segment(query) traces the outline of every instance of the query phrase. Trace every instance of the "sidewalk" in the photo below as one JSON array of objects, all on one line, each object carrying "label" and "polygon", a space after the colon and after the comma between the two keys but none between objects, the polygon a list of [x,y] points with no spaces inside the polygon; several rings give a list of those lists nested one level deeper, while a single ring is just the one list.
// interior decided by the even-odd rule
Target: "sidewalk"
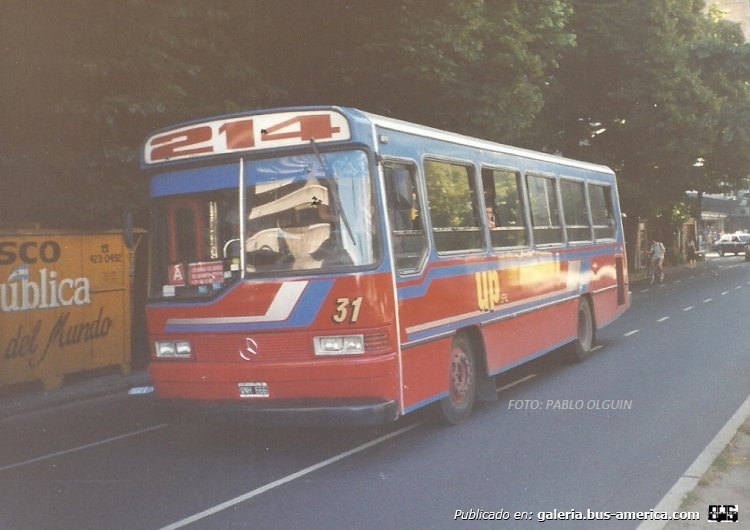
[{"label": "sidewalk", "polygon": [[713,521],[708,521],[708,505],[737,505],[738,513],[738,524],[734,526],[728,525],[727,528],[750,528],[750,418],[747,418],[730,442],[714,461],[711,467],[700,479],[696,487],[687,495],[679,509],[681,511],[696,511],[700,513],[701,521],[674,521],[664,526],[665,530],[694,530],[712,527]]},{"label": "sidewalk", "polygon": [[135,370],[129,375],[123,377],[118,368],[112,368],[86,373],[67,378],[60,389],[52,391],[46,391],[42,389],[41,384],[31,383],[5,389],[0,389],[0,419],[58,407],[67,404],[120,393],[125,394],[130,388],[151,385],[150,378],[145,369]]}]

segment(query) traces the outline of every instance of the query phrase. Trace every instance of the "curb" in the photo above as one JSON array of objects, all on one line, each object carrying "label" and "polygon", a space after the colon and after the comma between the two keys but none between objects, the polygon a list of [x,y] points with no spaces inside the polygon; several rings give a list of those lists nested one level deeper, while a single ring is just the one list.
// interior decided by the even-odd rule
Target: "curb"
[{"label": "curb", "polygon": [[[736,466],[726,470],[718,471],[716,460],[730,444],[742,427],[750,418],[750,395],[688,468],[656,506],[653,511],[668,512],[675,512],[681,510],[696,511],[692,508],[684,508],[683,504],[689,495],[701,488],[701,479],[716,468],[718,475],[725,476],[737,470]],[[677,521],[649,521],[640,525],[637,530],[661,530],[668,526],[675,527],[692,523]],[[743,497],[741,493],[739,498],[735,497],[730,499],[714,499],[715,503],[730,501],[734,504],[746,506],[750,503],[750,499]]]},{"label": "curb", "polygon": [[106,396],[126,393],[134,387],[151,385],[151,379],[146,369],[138,369],[127,375],[122,375],[118,372],[98,372],[90,373],[66,383],[59,389],[52,391],[44,391],[33,384],[25,385],[20,385],[16,388],[9,388],[0,395],[0,419],[4,419],[63,406],[75,402],[86,401]]}]

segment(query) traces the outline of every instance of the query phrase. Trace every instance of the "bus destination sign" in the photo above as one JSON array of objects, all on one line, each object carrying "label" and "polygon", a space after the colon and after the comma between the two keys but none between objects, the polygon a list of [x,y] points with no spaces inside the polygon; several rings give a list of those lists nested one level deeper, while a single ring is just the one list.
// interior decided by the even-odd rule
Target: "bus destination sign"
[{"label": "bus destination sign", "polygon": [[340,113],[329,110],[287,112],[218,119],[189,125],[157,133],[149,138],[144,145],[143,162],[148,166],[179,160],[186,160],[224,154],[245,152],[263,149],[287,147],[306,144],[313,140],[319,143],[349,140],[351,136],[347,119]]}]

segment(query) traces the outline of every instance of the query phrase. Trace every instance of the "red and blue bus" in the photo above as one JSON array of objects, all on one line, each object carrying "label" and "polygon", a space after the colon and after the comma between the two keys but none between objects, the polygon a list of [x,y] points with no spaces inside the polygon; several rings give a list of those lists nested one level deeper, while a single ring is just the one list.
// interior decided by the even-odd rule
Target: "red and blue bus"
[{"label": "red and blue bus", "polygon": [[566,344],[581,358],[591,353],[597,330],[617,318],[629,305],[626,258],[615,174],[607,167],[512,147],[341,107],[307,107],[258,111],[191,122],[153,133],[143,145],[142,166],[151,176],[152,217],[148,320],[152,358],[149,368],[158,400],[168,405],[197,412],[241,414],[253,420],[359,424],[384,423],[436,402],[450,423],[464,421],[477,400],[495,398],[494,376]]}]

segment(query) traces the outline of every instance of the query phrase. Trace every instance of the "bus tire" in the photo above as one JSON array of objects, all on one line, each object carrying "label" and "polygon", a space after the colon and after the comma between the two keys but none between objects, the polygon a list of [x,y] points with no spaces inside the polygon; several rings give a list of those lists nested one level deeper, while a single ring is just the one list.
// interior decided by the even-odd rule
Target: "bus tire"
[{"label": "bus tire", "polygon": [[444,419],[447,423],[455,425],[463,422],[469,417],[476,399],[477,387],[477,366],[476,359],[471,342],[468,337],[459,335],[454,340],[451,346],[449,364],[449,383],[448,395],[440,401],[441,410]]},{"label": "bus tire", "polygon": [[591,355],[595,343],[596,333],[596,327],[591,304],[587,297],[579,298],[577,316],[576,338],[570,346],[571,353],[574,360],[579,362],[584,360]]}]

